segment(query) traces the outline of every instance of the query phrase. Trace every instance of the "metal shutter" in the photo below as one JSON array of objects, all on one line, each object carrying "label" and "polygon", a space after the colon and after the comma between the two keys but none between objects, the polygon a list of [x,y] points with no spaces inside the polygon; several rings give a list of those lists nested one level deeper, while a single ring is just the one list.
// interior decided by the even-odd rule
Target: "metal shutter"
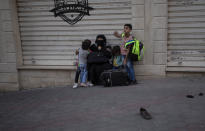
[{"label": "metal shutter", "polygon": [[85,16],[81,21],[76,24],[72,26],[65,22],[59,17],[54,17],[53,13],[49,12],[54,6],[54,0],[17,0],[19,22],[20,26],[21,42],[22,44],[23,62],[24,65],[51,65],[49,66],[58,65],[73,65],[75,60],[75,56],[74,54],[75,50],[81,46],[82,40],[86,39],[90,39],[94,42],[97,34],[105,34],[108,40],[108,44],[119,44],[119,40],[112,35],[114,30],[122,30],[125,23],[131,23],[132,18],[131,7],[131,0],[89,0],[89,5],[95,9],[92,11],[90,11],[91,16]]},{"label": "metal shutter", "polygon": [[168,50],[167,71],[205,71],[205,0],[169,0],[168,3]]}]

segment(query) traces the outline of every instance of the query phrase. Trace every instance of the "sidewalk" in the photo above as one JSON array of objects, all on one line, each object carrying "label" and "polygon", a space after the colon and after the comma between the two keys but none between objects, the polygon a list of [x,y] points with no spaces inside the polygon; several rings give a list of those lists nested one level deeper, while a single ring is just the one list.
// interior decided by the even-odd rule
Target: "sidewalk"
[{"label": "sidewalk", "polygon": [[[205,131],[205,77],[188,77],[186,78],[169,78],[145,80],[139,81],[139,84],[125,87],[119,87],[105,88],[101,87],[83,88],[72,89],[72,87],[64,87],[40,89],[19,91],[20,92],[0,93],[0,131]],[[146,120],[141,117],[139,113],[140,106],[146,108],[153,117],[151,120]],[[193,95],[195,98],[187,98],[186,95]],[[204,96],[198,96],[200,92],[204,93]]]}]

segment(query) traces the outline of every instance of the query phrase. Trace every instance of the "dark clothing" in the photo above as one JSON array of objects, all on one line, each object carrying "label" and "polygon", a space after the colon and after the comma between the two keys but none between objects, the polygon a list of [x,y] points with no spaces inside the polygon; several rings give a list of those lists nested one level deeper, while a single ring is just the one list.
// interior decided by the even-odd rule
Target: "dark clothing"
[{"label": "dark clothing", "polygon": [[100,78],[99,80],[101,73],[105,70],[107,70],[112,69],[112,65],[108,63],[103,63],[105,64],[92,64],[89,69],[88,71],[88,75],[90,80],[93,84],[100,84]]},{"label": "dark clothing", "polygon": [[78,67],[76,72],[75,79],[75,83],[78,83],[78,81],[80,73],[81,72],[79,67]]},{"label": "dark clothing", "polygon": [[98,51],[97,46],[96,44],[92,44],[89,49],[93,52],[97,52]]},{"label": "dark clothing", "polygon": [[88,56],[87,60],[88,58],[87,63],[90,64],[101,64],[106,63],[110,60],[106,57],[105,56],[102,52],[91,52]]},{"label": "dark clothing", "polygon": [[[95,64],[94,60],[93,62],[89,62],[89,60],[87,66],[88,68],[88,81],[90,81],[94,84],[99,84],[100,81],[99,78],[101,74],[104,70],[112,69],[112,65],[110,63],[109,65],[109,60],[112,56],[111,52],[107,51],[106,48],[102,48],[101,50],[98,50],[94,53],[96,54],[100,54],[101,59],[103,56],[106,60],[107,58],[107,61],[104,61],[101,63],[100,64],[98,60]],[[92,60],[97,59],[99,60],[96,55],[96,58],[94,58],[92,57]],[[87,56],[89,57],[90,54],[93,55],[91,53]]]}]

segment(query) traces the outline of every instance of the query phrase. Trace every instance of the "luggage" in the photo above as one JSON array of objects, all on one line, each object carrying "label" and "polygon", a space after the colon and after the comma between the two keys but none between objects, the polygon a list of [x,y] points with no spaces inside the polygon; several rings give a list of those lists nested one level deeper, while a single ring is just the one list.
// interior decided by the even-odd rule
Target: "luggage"
[{"label": "luggage", "polygon": [[125,86],[129,85],[129,80],[127,72],[126,73],[125,69],[110,69],[112,70],[107,70],[101,73],[101,74],[100,78],[104,86],[105,87],[120,86]]}]

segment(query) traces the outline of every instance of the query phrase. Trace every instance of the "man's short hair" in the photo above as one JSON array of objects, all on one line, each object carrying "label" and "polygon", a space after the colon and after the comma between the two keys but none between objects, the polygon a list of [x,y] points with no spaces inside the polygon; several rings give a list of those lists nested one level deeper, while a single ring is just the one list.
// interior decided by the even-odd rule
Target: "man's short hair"
[{"label": "man's short hair", "polygon": [[124,27],[126,26],[130,28],[132,31],[132,25],[130,24],[125,24]]}]

